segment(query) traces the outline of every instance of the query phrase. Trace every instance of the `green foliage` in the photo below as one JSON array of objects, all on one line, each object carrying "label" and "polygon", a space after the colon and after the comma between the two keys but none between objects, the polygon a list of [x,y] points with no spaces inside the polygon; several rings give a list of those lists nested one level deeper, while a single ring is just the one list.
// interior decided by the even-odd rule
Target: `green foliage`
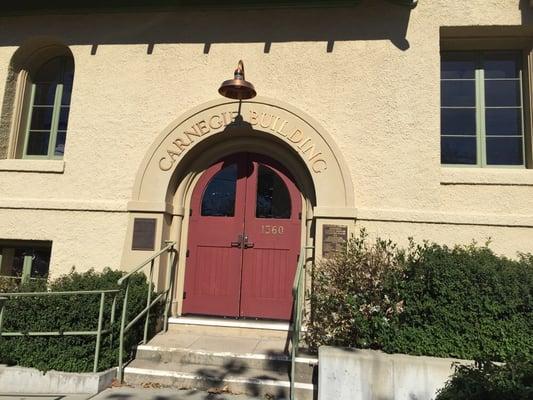
[{"label": "green foliage", "polygon": [[[97,331],[100,302],[100,294],[82,294],[69,296],[25,297],[9,300],[6,304],[3,327],[4,332]],[[72,372],[91,372],[93,367],[96,336],[84,336],[36,337],[26,336],[22,337],[0,337],[0,363],[12,364],[36,368],[47,371],[51,369]],[[118,289],[117,282],[124,272],[107,269],[99,273],[92,271],[81,273],[73,272],[47,284],[50,291],[67,291],[113,289]],[[111,329],[113,335],[103,335],[98,370],[103,370],[117,365],[119,332],[123,301],[124,289],[117,294],[115,321],[111,326],[111,313],[114,294],[106,294],[104,310],[103,329]],[[130,320],[145,308],[148,286],[144,274],[135,274],[130,279],[130,286],[128,298],[128,314]],[[144,326],[142,318],[126,335],[125,358],[130,357],[136,344],[141,340]],[[43,291],[43,283],[33,282],[27,285],[19,287],[18,292]],[[160,314],[157,308],[152,315]],[[155,325],[153,316],[151,326]]]},{"label": "green foliage", "polygon": [[314,284],[311,299],[313,312],[307,338],[312,349],[324,344],[351,347],[381,349],[386,352],[499,361],[521,356],[533,358],[533,343],[530,336],[533,331],[533,256],[522,254],[517,261],[495,255],[488,247],[474,245],[451,248],[434,244],[412,245],[406,250],[399,249],[392,243],[379,240],[371,244],[363,231],[360,236],[350,241],[347,252],[336,259],[317,265],[314,274]]},{"label": "green foliage", "polygon": [[402,276],[404,254],[391,242],[378,239],[375,243],[368,243],[366,232],[362,231],[359,237],[349,241],[346,253],[339,254],[337,258],[324,261],[316,266],[313,277],[313,289],[311,296],[313,314],[307,337],[308,344],[315,349],[324,344],[347,347],[372,348],[381,348],[382,338],[390,328],[390,322],[394,315],[401,311],[403,307],[398,291]]},{"label": "green foliage", "polygon": [[405,312],[401,314],[384,346],[384,350],[413,354],[426,354],[464,358],[480,358],[500,361],[516,357],[522,354],[533,356],[533,343],[530,336],[533,331],[533,264],[531,258],[523,257],[516,261],[495,255],[489,248],[474,246],[449,248],[433,244],[416,247],[406,266],[406,277],[400,294],[406,305]]},{"label": "green foliage", "polygon": [[496,365],[490,362],[478,362],[472,366],[457,366],[454,374],[443,389],[439,391],[436,400],[528,400],[533,398],[533,360],[527,361],[515,361],[509,362],[503,365]]},{"label": "green foliage", "polygon": [[8,292],[12,292],[17,290],[18,285],[16,280],[11,278],[1,276],[0,279],[0,296],[2,292],[3,293]]},{"label": "green foliage", "polygon": [[12,277],[8,277],[2,276],[0,279],[0,297],[1,293],[16,292],[24,292],[45,291],[47,288],[47,282],[46,278],[31,279],[26,283],[22,283],[20,279],[15,279]]}]

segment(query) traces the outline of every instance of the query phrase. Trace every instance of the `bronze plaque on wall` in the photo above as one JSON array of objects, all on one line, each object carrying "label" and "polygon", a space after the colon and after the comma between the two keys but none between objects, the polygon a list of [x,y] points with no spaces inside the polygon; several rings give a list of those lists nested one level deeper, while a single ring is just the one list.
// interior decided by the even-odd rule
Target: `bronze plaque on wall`
[{"label": "bronze plaque on wall", "polygon": [[134,218],[133,236],[132,245],[132,250],[136,250],[153,251],[155,248],[156,219],[152,218]]},{"label": "bronze plaque on wall", "polygon": [[322,254],[323,258],[333,258],[338,253],[346,250],[347,238],[347,226],[339,225],[323,225]]}]

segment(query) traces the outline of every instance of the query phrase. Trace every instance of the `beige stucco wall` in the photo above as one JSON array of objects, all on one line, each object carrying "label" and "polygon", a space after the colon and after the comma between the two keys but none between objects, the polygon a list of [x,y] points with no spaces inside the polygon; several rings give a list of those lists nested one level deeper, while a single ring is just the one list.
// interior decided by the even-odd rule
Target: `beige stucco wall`
[{"label": "beige stucco wall", "polygon": [[57,276],[68,272],[74,267],[76,271],[82,272],[92,268],[99,270],[105,267],[116,268],[120,266],[121,246],[125,237],[128,216],[124,213],[89,212],[50,210],[6,209],[0,209],[1,233],[2,238],[29,240],[49,240],[53,241],[50,269],[53,276]]},{"label": "beige stucco wall", "polygon": [[[82,268],[121,264],[128,223],[127,203],[132,199],[136,176],[148,149],[169,123],[187,111],[216,98],[219,83],[229,78],[239,58],[245,61],[247,78],[252,81],[260,94],[287,103],[313,118],[328,132],[348,167],[354,189],[357,224],[381,235],[403,242],[409,236],[449,243],[483,241],[490,236],[496,251],[513,256],[516,251],[532,251],[533,234],[533,170],[524,169],[443,169],[440,164],[440,72],[439,61],[441,26],[506,26],[489,31],[533,39],[532,10],[525,0],[422,0],[414,11],[377,0],[364,0],[359,7],[326,9],[284,9],[196,11],[190,10],[168,13],[125,14],[121,13],[68,16],[22,16],[0,17],[0,93],[4,93],[11,58],[18,47],[34,37],[49,37],[69,45],[74,56],[76,69],[64,163],[0,160],[0,238],[53,239],[52,274],[64,272],[74,263]],[[0,133],[0,140],[5,141],[5,131]]]}]

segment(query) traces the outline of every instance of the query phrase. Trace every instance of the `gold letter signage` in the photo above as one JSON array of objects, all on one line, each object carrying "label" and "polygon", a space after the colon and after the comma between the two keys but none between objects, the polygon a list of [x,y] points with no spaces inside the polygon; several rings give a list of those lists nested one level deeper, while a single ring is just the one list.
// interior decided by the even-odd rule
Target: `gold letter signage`
[{"label": "gold letter signage", "polygon": [[173,168],[174,164],[186,149],[190,146],[199,138],[210,133],[213,130],[217,130],[230,124],[235,118],[238,112],[221,112],[223,113],[213,115],[208,118],[200,120],[194,123],[188,128],[184,130],[181,134],[172,141],[172,146],[166,148],[166,155],[161,158],[159,162],[159,166],[162,171],[167,171]]},{"label": "gold letter signage", "polygon": [[[272,113],[260,112],[253,109],[243,115],[244,120],[257,129],[279,136],[299,153],[309,166],[312,172],[318,174],[327,170],[328,166],[323,154],[317,147],[312,138],[307,134],[303,128],[296,126],[291,126],[290,121]],[[217,113],[191,123],[188,128],[184,129],[171,139],[170,145],[167,145],[162,156],[159,161],[159,168],[163,171],[168,171],[172,169],[178,160],[187,149],[202,137],[213,133],[224,128],[234,121],[238,113],[234,111]]]},{"label": "gold letter signage", "polygon": [[282,119],[278,116],[264,112],[260,114],[254,110],[250,110],[250,113],[248,122],[253,126],[259,125],[261,128],[269,131],[282,137],[297,150],[310,165],[313,172],[320,173],[327,169],[327,164],[321,152],[316,150],[315,144],[300,129],[288,127],[288,121]]}]

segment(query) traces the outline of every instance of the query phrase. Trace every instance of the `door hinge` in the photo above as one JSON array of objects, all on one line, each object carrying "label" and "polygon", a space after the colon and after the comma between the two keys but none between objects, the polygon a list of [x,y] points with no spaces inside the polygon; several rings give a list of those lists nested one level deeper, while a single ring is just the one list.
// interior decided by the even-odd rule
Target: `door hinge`
[{"label": "door hinge", "polygon": [[300,211],[298,214],[298,217],[301,221],[302,217],[302,213]]},{"label": "door hinge", "polygon": [[189,257],[190,253],[189,249],[187,249],[186,253],[186,257]]},{"label": "door hinge", "polygon": [[189,216],[192,216],[193,212],[192,209],[190,209],[189,214]]},{"label": "door hinge", "polygon": [[187,295],[187,293],[185,290],[183,293],[183,299],[186,299]]}]

